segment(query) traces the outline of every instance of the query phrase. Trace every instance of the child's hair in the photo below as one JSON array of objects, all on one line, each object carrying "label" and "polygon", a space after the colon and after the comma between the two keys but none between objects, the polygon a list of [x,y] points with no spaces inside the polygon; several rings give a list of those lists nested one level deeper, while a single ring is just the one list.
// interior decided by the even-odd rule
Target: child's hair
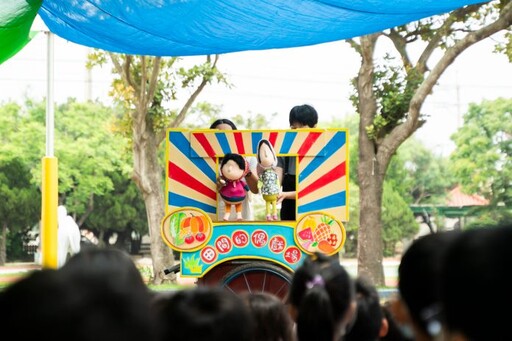
[{"label": "child's hair", "polygon": [[434,233],[422,236],[414,241],[404,253],[401,259],[398,271],[398,288],[401,298],[405,303],[411,318],[419,329],[426,335],[433,337],[437,336],[441,331],[441,303],[440,299],[441,285],[441,274],[443,263],[443,258],[449,247],[458,236],[460,231],[455,230]]},{"label": "child's hair", "polygon": [[252,316],[254,324],[253,341],[289,341],[293,340],[293,322],[284,303],[277,296],[264,292],[246,292],[241,295],[245,302],[248,306]]},{"label": "child's hair", "polygon": [[289,122],[291,126],[295,123],[299,123],[303,125],[307,126],[311,128],[315,127],[318,122],[318,114],[315,108],[307,104],[299,105],[292,108],[289,115]]},{"label": "child's hair", "polygon": [[297,336],[299,341],[306,340],[332,341],[338,333],[338,328],[344,328],[343,321],[355,301],[355,293],[354,282],[346,270],[337,259],[330,258],[320,253],[316,253],[305,259],[304,263],[295,271],[288,294],[288,302],[296,311]]},{"label": "child's hair", "polygon": [[388,300],[381,305],[382,309],[383,315],[387,322],[388,327],[386,335],[381,336],[378,340],[385,341],[414,341],[414,339],[409,337],[405,335],[396,319],[391,310],[392,309],[391,305],[393,304]]},{"label": "child's hair", "polygon": [[26,340],[59,340],[70,339],[78,341],[110,341],[114,340],[135,341],[145,340],[152,341],[156,338],[156,324],[150,309],[151,294],[141,279],[134,276],[132,270],[137,271],[129,256],[122,255],[120,250],[116,252],[87,249],[76,254],[61,268],[57,270],[49,269],[35,270],[0,292],[0,317],[3,332],[22,332],[17,339]]},{"label": "child's hair", "polygon": [[356,290],[357,312],[355,322],[351,329],[347,333],[344,338],[345,341],[354,341],[377,340],[381,331],[384,317],[380,301],[380,296],[375,286],[366,278],[358,277],[355,281]]},{"label": "child's hair", "polygon": [[167,298],[162,298],[156,307],[162,340],[185,341],[189,340],[202,341],[251,341],[251,336],[253,332],[253,322],[248,308],[244,303],[240,296],[219,287],[198,287],[191,289],[185,289],[178,291]]},{"label": "child's hair", "polygon": [[506,313],[512,306],[512,296],[510,292],[510,271],[512,267],[512,224],[495,227],[476,227],[470,230],[463,230],[461,235],[450,246],[446,253],[441,274],[441,296],[444,307],[444,319],[445,325],[449,331],[456,331],[465,336],[467,340],[479,341],[488,340],[510,340],[510,313]]}]

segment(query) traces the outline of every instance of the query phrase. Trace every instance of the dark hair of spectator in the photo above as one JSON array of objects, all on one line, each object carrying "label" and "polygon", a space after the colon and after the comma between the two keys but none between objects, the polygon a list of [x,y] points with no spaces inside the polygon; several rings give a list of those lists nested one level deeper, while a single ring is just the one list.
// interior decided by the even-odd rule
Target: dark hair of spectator
[{"label": "dark hair of spectator", "polygon": [[238,295],[218,287],[198,287],[191,289],[183,289],[173,294],[167,299],[161,298],[155,308],[161,328],[162,340],[177,341],[251,341],[253,324],[249,309]]},{"label": "dark hair of spectator", "polygon": [[343,329],[347,325],[341,325],[355,301],[355,293],[354,282],[344,267],[336,260],[319,253],[315,253],[304,260],[304,262],[295,272],[288,292],[288,301],[297,311],[296,321],[298,341],[310,340],[331,341],[336,337],[345,333]]},{"label": "dark hair of spectator", "polygon": [[246,292],[241,295],[245,302],[248,306],[254,321],[254,329],[252,341],[289,341],[293,340],[293,322],[283,301],[278,297],[266,292]]},{"label": "dark hair of spectator", "polygon": [[476,341],[499,340],[510,340],[510,314],[505,312],[512,306],[512,296],[510,292],[510,272],[512,268],[512,225],[504,225],[497,227],[482,227],[463,231],[460,237],[455,240],[447,251],[441,276],[442,286],[442,301],[444,305],[445,324],[449,332],[455,331],[461,333],[468,340]]},{"label": "dark hair of spectator", "polygon": [[355,322],[345,336],[343,341],[359,341],[378,340],[384,317],[380,301],[380,297],[378,292],[374,285],[367,279],[359,276],[355,281],[356,292],[357,310]]},{"label": "dark hair of spectator", "polygon": [[425,235],[415,240],[405,251],[402,257],[398,270],[398,274],[399,280],[398,287],[400,295],[407,306],[411,318],[424,334],[433,337],[437,335],[441,332],[441,317],[442,309],[440,300],[441,278],[442,260],[447,249],[459,234],[457,230],[441,232]]}]

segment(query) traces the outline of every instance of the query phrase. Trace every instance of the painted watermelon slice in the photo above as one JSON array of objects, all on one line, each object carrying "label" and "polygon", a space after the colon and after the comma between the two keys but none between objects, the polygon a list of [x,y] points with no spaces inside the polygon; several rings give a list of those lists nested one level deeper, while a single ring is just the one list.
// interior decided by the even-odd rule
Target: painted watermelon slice
[{"label": "painted watermelon slice", "polygon": [[298,231],[298,235],[301,240],[305,240],[313,241],[313,234],[311,228],[308,228],[303,230],[299,232]]}]

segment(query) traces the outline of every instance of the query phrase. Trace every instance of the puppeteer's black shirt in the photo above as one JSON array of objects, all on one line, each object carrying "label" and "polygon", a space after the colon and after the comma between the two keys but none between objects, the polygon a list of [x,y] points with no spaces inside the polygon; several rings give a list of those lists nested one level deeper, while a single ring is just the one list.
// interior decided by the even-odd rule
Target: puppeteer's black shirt
[{"label": "puppeteer's black shirt", "polygon": [[[283,192],[292,191],[296,191],[296,157],[279,157],[277,166],[283,168],[283,180],[282,182]],[[285,199],[282,203],[280,213],[280,220],[296,220],[296,200],[289,199]]]}]

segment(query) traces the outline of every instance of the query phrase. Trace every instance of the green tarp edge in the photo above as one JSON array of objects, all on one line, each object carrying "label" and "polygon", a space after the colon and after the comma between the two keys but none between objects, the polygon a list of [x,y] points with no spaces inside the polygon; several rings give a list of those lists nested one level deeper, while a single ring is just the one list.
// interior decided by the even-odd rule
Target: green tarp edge
[{"label": "green tarp edge", "polygon": [[33,1],[21,0],[9,0],[7,4],[2,4],[0,11],[0,64],[12,57],[25,47],[38,32],[30,30],[40,7],[42,4],[42,0]]}]

